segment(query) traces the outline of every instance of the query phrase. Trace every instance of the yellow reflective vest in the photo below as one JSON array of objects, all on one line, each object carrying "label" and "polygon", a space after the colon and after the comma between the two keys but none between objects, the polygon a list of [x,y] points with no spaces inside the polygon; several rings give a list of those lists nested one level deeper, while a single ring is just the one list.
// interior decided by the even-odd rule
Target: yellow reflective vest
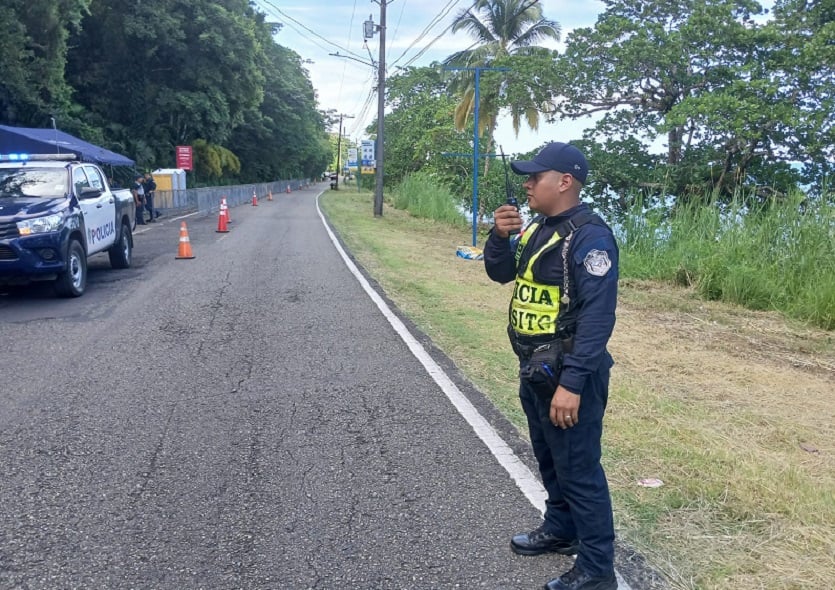
[{"label": "yellow reflective vest", "polygon": [[541,225],[540,221],[535,219],[520,236],[516,251],[517,274],[509,310],[509,321],[512,329],[520,335],[533,336],[555,335],[557,331],[557,322],[561,293],[561,287],[557,285],[550,285],[537,282],[533,274],[532,268],[538,259],[546,252],[556,247],[562,238],[556,231],[548,241],[528,258],[523,267],[518,267],[521,257],[530,239]]}]

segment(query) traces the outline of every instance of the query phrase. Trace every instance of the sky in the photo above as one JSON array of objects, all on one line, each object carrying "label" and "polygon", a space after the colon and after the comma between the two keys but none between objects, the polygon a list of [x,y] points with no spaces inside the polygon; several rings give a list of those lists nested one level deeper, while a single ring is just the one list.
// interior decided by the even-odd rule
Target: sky
[{"label": "sky", "polygon": [[[284,24],[275,37],[276,42],[297,52],[302,58],[318,97],[319,108],[343,114],[343,134],[354,140],[367,138],[364,129],[375,120],[377,111],[376,78],[372,67],[361,62],[377,61],[379,53],[379,33],[364,43],[362,22],[370,19],[380,25],[380,4],[366,0],[255,0],[256,6],[267,15],[267,20]],[[472,5],[472,0],[389,0],[387,4],[386,67],[388,77],[397,73],[397,66],[427,66],[471,45],[474,41],[466,32],[452,33],[447,30],[456,16]],[[583,129],[593,124],[588,120],[548,123],[541,119],[539,132],[532,132],[524,125],[516,138],[508,117],[502,116],[496,132],[496,139],[507,154],[529,152],[549,141],[580,139]],[[561,27],[563,41],[572,29],[594,25],[604,5],[598,0],[540,0],[545,18],[557,21]],[[547,42],[544,46],[563,49],[562,42]],[[333,53],[351,55],[354,59],[335,57]]]}]

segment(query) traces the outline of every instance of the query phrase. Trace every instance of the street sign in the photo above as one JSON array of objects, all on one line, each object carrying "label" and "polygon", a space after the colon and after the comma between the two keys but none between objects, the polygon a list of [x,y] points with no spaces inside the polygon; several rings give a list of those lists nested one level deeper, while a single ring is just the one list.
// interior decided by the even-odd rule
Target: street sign
[{"label": "street sign", "polygon": [[375,157],[375,142],[372,140],[362,140],[361,145],[361,158],[362,166],[367,167],[376,167]]},{"label": "street sign", "polygon": [[193,157],[192,146],[176,146],[176,168],[191,171],[193,168]]}]

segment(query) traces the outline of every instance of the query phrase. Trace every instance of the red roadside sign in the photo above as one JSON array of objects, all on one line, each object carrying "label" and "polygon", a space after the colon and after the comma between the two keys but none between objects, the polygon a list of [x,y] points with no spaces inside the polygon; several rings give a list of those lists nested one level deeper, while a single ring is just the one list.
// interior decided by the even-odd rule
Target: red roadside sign
[{"label": "red roadside sign", "polygon": [[192,146],[176,146],[176,168],[184,169],[189,171],[193,169],[192,161]]}]

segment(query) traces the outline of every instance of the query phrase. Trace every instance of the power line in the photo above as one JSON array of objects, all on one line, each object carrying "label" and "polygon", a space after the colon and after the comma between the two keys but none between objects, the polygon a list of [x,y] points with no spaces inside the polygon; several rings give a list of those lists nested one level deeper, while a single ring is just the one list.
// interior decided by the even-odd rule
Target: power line
[{"label": "power line", "polygon": [[357,57],[363,57],[351,51],[320,35],[299,21],[289,15],[283,11],[270,0],[261,0],[259,1],[269,6],[276,13],[291,21],[304,29],[304,30],[330,45]]},{"label": "power line", "polygon": [[[454,24],[454,22],[448,25],[443,31],[404,64],[401,68],[406,68],[416,61],[418,59],[424,55],[427,50],[439,40],[451,29]],[[523,6],[520,12],[523,12],[535,4],[537,4],[540,0],[530,0],[529,4]],[[476,41],[464,50],[466,52],[471,50],[479,45],[480,41]],[[470,12],[478,2],[476,0],[464,13]]]},{"label": "power line", "polygon": [[316,39],[310,38],[308,36],[304,31],[293,24],[289,22],[280,23],[287,26],[294,31],[300,36],[304,38],[308,38],[309,41],[325,52],[329,51],[329,48],[326,47],[318,42]]},{"label": "power line", "polygon": [[439,23],[460,0],[449,0],[444,8],[437,14],[436,14],[421,32],[403,52],[396,59],[391,62],[393,66],[402,59],[406,54],[410,50],[422,40],[429,32],[433,28]]},{"label": "power line", "polygon": [[[449,0],[447,4],[430,22],[412,43],[402,52],[400,56],[393,60],[392,65],[396,65],[406,54],[428,35],[431,30],[445,18],[460,0]],[[449,31],[453,23],[450,23],[431,43],[422,49],[419,53],[421,56],[433,44]],[[477,4],[477,0],[466,10],[471,10]],[[413,62],[415,58],[412,58],[409,63]]]},{"label": "power line", "polygon": [[[401,66],[403,68],[407,68],[418,59],[423,56],[428,49],[441,38],[446,34],[449,28],[449,27],[441,33],[423,48],[416,54]],[[474,42],[464,51],[468,51],[477,46],[480,42]]]},{"label": "power line", "polygon": [[[427,50],[439,40],[451,29],[454,24],[454,20],[437,36],[404,64],[401,68],[406,68],[424,55]],[[529,0],[531,1],[518,12],[522,13],[535,4],[539,3],[539,0]],[[465,14],[470,12],[475,7],[479,0],[477,0],[464,11]],[[480,41],[476,41],[463,51],[469,51],[479,45]],[[402,54],[395,62],[402,58]],[[419,39],[423,36],[422,34]]]},{"label": "power line", "polygon": [[376,95],[376,88],[372,87],[367,96],[351,129],[350,134],[354,134],[360,129],[364,128],[364,122],[369,113],[371,106]]},{"label": "power line", "polygon": [[[344,63],[339,88],[337,95],[337,104],[341,103],[341,96],[344,84],[346,73],[347,67],[347,63]],[[349,24],[348,43],[350,45],[352,34],[354,18],[355,17],[357,0],[354,0],[354,3],[350,20]]]},{"label": "power line", "polygon": [[407,2],[406,0],[403,0],[400,13],[398,19],[397,23],[394,30],[391,41],[392,45],[397,37],[397,35],[402,18]]}]

